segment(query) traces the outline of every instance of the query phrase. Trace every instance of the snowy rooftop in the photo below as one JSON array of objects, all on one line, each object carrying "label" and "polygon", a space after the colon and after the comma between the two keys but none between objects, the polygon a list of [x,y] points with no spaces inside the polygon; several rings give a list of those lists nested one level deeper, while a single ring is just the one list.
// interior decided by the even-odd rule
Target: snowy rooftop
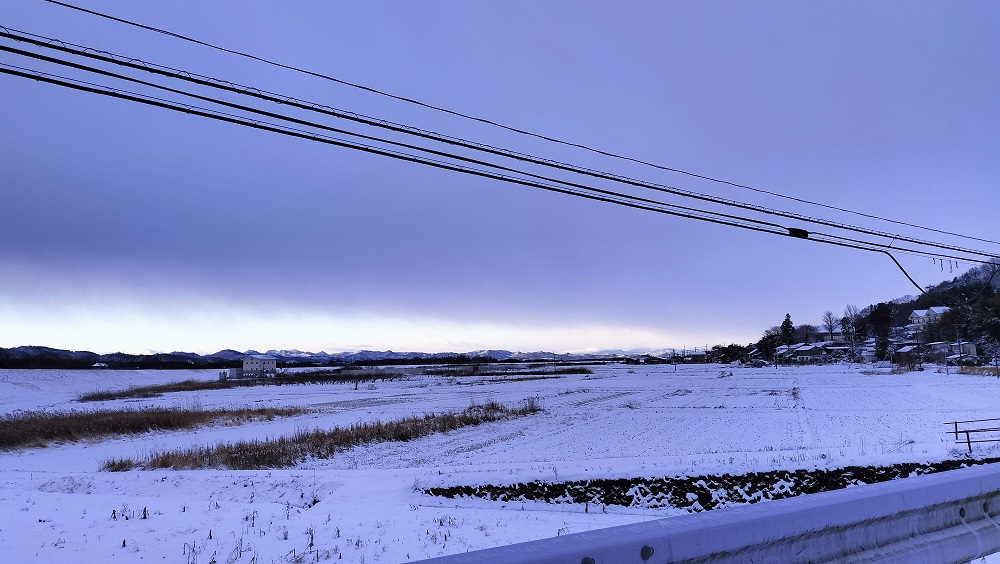
[{"label": "snowy rooftop", "polygon": [[266,355],[248,355],[248,356],[244,358],[251,358],[259,360],[263,360],[268,361],[273,360],[277,361],[277,358],[272,356]]}]

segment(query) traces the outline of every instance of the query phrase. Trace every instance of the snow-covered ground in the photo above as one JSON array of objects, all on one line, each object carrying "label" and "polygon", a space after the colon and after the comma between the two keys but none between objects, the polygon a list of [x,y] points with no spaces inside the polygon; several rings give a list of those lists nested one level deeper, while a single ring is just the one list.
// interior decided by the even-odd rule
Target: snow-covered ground
[{"label": "snow-covered ground", "polygon": [[[434,498],[420,493],[420,487],[624,477],[647,477],[940,460],[960,452],[945,433],[947,421],[1000,417],[1000,378],[939,373],[934,369],[901,375],[866,374],[861,366],[744,369],[710,365],[648,366],[594,366],[594,374],[535,380],[499,381],[494,377],[417,376],[371,384],[300,385],[167,394],[158,398],[80,404],[74,399],[83,392],[184,380],[217,378],[217,371],[120,371],[0,370],[0,415],[25,410],[81,410],[159,405],[188,407],[301,406],[310,410],[304,415],[271,421],[62,444],[0,453],[0,562],[97,562],[123,556],[127,561],[204,562],[287,562],[330,558],[350,562],[401,562],[680,514],[679,510],[612,507],[601,510],[574,505]],[[528,417],[440,434],[407,443],[386,443],[354,448],[328,460],[314,460],[293,469],[250,471],[219,470],[102,472],[97,469],[109,457],[139,457],[154,451],[254,437],[274,437],[300,430],[458,410],[491,400],[513,404],[529,397],[537,397],[545,411]],[[978,447],[976,455],[997,456],[997,447]]]}]

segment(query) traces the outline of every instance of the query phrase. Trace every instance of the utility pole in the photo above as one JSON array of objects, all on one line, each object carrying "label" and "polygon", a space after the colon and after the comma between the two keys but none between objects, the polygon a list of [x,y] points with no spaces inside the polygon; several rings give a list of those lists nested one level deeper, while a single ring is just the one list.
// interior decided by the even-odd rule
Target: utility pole
[{"label": "utility pole", "polygon": [[[961,337],[960,336],[959,327],[960,326],[956,325],[956,335],[958,346],[958,355],[956,359],[956,366],[960,367],[963,354]],[[960,373],[960,368],[958,368],[958,369]]]},{"label": "utility pole", "polygon": [[916,346],[915,350],[918,361],[918,366],[920,371],[923,371],[922,364],[923,356],[923,352],[920,346],[919,338],[920,336],[920,330],[918,329],[915,334],[916,338]]}]

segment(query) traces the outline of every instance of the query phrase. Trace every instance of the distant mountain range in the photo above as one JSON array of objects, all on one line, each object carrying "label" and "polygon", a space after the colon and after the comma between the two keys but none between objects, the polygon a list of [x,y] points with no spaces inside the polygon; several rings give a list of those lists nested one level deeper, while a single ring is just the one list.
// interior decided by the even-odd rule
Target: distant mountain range
[{"label": "distant mountain range", "polygon": [[236,367],[245,356],[253,354],[264,354],[275,357],[282,366],[343,365],[357,363],[395,364],[410,363],[449,363],[488,359],[502,362],[531,361],[561,361],[604,360],[641,354],[658,354],[666,351],[604,351],[588,354],[560,354],[549,352],[515,352],[504,350],[481,350],[458,353],[440,353],[378,351],[363,351],[334,353],[320,352],[306,352],[298,350],[239,351],[226,349],[207,355],[184,352],[178,352],[137,355],[122,353],[100,354],[87,351],[71,351],[39,346],[23,346],[8,349],[0,348],[0,368],[89,368],[100,363],[112,368],[168,369],[183,368],[221,368]]}]

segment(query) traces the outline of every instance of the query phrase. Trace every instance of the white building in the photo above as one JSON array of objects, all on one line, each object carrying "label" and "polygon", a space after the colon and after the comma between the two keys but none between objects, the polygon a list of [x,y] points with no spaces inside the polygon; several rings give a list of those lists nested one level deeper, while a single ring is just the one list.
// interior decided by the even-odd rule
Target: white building
[{"label": "white building", "polygon": [[267,355],[250,355],[242,359],[243,364],[242,371],[244,377],[255,377],[272,376],[276,374],[277,370],[276,364],[277,358]]},{"label": "white building", "polygon": [[914,310],[909,317],[909,323],[905,328],[915,333],[921,333],[926,331],[928,324],[939,319],[945,313],[951,309],[945,306],[934,306],[924,310]]}]

